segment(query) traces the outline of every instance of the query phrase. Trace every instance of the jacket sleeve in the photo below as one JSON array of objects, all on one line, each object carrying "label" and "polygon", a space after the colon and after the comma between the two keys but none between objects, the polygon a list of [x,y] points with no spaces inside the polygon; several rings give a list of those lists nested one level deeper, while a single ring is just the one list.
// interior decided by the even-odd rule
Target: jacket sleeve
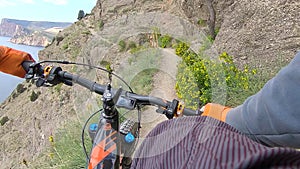
[{"label": "jacket sleeve", "polygon": [[8,47],[2,46],[0,46],[0,71],[5,73],[9,74],[23,78],[24,77],[26,73],[21,64],[23,63],[23,61],[29,60],[34,61],[34,60],[31,56],[31,55],[25,52],[13,49]]},{"label": "jacket sleeve", "polygon": [[256,94],[250,97],[241,105],[229,111],[226,117],[226,122],[247,135],[251,138],[259,142],[269,146],[285,146],[297,148],[300,148],[300,51],[289,64],[285,68],[281,69],[277,75],[266,83],[264,87]]}]

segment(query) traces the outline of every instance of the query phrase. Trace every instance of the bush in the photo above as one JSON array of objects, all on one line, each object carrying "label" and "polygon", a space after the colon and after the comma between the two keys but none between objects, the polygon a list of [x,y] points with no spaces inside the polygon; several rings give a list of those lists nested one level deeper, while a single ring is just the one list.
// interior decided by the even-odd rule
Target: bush
[{"label": "bush", "polygon": [[[254,92],[252,87],[252,85],[249,79],[255,79],[253,78],[256,74],[256,69],[250,69],[247,65],[242,69],[238,69],[235,65],[232,57],[225,52],[221,54],[217,60],[213,60],[206,58],[201,50],[199,55],[189,50],[189,45],[182,43],[178,43],[176,50],[176,54],[182,57],[182,61],[179,65],[178,70],[176,86],[176,91],[179,98],[183,99],[187,106],[194,108],[198,108],[199,103],[204,104],[211,102],[222,104],[225,104],[224,100],[228,106],[234,106],[238,104],[241,104],[244,99],[259,90],[257,87]],[[233,100],[228,100],[232,98],[238,98]],[[241,102],[237,102],[238,99]]]},{"label": "bush", "polygon": [[124,40],[120,40],[118,44],[119,46],[119,51],[122,52],[126,50],[126,42]]},{"label": "bush", "polygon": [[69,48],[69,46],[66,42],[65,45],[64,43],[62,47],[64,51],[65,50]]},{"label": "bush", "polygon": [[165,36],[160,36],[158,39],[158,43],[159,47],[164,48],[171,47],[172,45],[171,44],[172,38],[168,35],[163,35]]},{"label": "bush", "polygon": [[10,121],[9,120],[8,116],[5,116],[1,118],[0,121],[0,125],[3,126],[6,122]]},{"label": "bush", "polygon": [[33,102],[38,99],[39,93],[35,93],[33,90],[30,96],[30,101]]},{"label": "bush", "polygon": [[80,20],[85,16],[85,14],[83,10],[79,10],[77,19]]},{"label": "bush", "polygon": [[101,20],[98,22],[98,27],[100,31],[104,26],[104,24],[103,20]]},{"label": "bush", "polygon": [[14,99],[19,96],[19,95],[25,91],[26,91],[26,89],[28,88],[24,87],[24,85],[20,83],[20,84],[17,85],[16,89],[11,95],[12,98]]},{"label": "bush", "polygon": [[202,27],[206,26],[207,24],[205,20],[201,19],[200,18],[197,22],[198,25]]},{"label": "bush", "polygon": [[137,48],[137,46],[135,42],[131,41],[130,41],[128,45],[128,49],[130,49]]}]

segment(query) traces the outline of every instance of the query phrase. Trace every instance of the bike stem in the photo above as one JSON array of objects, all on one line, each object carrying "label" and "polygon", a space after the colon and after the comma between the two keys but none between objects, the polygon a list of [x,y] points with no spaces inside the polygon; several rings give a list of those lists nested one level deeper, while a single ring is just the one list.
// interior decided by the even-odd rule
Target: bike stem
[{"label": "bike stem", "polygon": [[[113,94],[112,90],[110,83],[107,85],[102,97],[103,105],[103,112],[101,115],[100,125],[109,126],[115,131],[119,131],[119,113],[117,109],[116,108],[115,104],[120,95],[122,90],[120,89],[115,93]],[[117,132],[117,138],[115,142],[116,144],[116,158],[115,163],[114,165],[116,169],[118,168],[119,169],[120,164],[120,160],[121,144],[119,139],[120,137],[119,132]],[[107,135],[109,134],[108,132]]]}]

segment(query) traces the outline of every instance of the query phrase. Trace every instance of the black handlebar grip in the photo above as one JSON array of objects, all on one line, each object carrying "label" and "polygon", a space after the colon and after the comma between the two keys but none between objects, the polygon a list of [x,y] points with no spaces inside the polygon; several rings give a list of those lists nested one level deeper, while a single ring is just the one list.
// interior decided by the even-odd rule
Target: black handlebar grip
[{"label": "black handlebar grip", "polygon": [[24,61],[22,64],[23,69],[27,72],[26,73],[28,72],[31,64],[35,62],[32,61]]},{"label": "black handlebar grip", "polygon": [[192,116],[201,115],[198,113],[199,112],[188,108],[184,108],[183,113],[183,115],[188,116]]}]

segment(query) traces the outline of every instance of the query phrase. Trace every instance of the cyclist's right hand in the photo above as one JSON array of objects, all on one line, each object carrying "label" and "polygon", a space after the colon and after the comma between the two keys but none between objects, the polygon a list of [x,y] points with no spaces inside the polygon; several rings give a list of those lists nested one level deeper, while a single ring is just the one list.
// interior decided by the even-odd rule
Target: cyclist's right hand
[{"label": "cyclist's right hand", "polygon": [[209,103],[204,106],[202,111],[204,112],[200,115],[202,116],[206,116],[214,118],[220,121],[221,121],[225,122],[227,113],[228,113],[231,108],[229,107],[224,106],[219,104],[213,103]]}]

